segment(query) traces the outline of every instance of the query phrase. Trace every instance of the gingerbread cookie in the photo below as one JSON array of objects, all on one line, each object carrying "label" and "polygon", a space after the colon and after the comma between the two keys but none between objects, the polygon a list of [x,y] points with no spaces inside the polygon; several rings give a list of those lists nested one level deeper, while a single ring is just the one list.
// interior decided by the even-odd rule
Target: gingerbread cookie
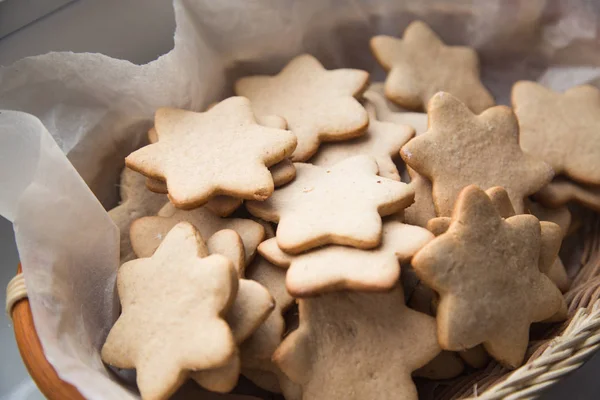
[{"label": "gingerbread cookie", "polygon": [[[238,198],[222,195],[218,195],[209,199],[206,204],[206,207],[221,217],[226,217],[230,215],[241,206],[243,200]],[[288,158],[269,168],[273,179],[274,187],[278,187],[286,184],[294,179],[296,172],[293,164]],[[146,178],[146,187],[151,191],[157,193],[161,193],[168,194],[167,184],[162,181],[150,178]]]},{"label": "gingerbread cookie", "polygon": [[178,223],[184,221],[189,222],[198,229],[202,237],[207,238],[211,236],[216,232],[223,229],[231,229],[237,232],[243,240],[246,260],[247,265],[254,257],[258,244],[264,239],[264,228],[259,224],[249,219],[231,218],[220,218],[204,207],[189,211],[181,210],[168,203],[159,211],[158,216],[140,218],[131,224],[130,234],[132,247],[138,257],[150,257],[170,229]]},{"label": "gingerbread cookie", "polygon": [[294,256],[283,252],[278,245],[275,237],[259,244],[259,253],[273,263],[281,267],[287,268],[286,286],[291,295],[295,297],[307,297],[326,292],[348,289],[362,291],[387,291],[395,285],[400,275],[400,263],[407,261],[422,247],[433,238],[432,234],[425,229],[405,224],[394,220],[384,222],[381,244],[377,248],[369,250],[357,249],[345,246],[333,245],[323,247]]},{"label": "gingerbread cookie", "polygon": [[[539,270],[547,275],[559,288],[564,286],[564,281],[563,276],[566,276],[566,270],[563,274],[560,270],[561,264],[558,254],[564,235],[563,229],[555,223],[548,221],[540,221],[541,237],[541,244],[539,256]],[[515,211],[513,207],[506,191],[500,187],[494,187],[487,190],[486,193],[490,199],[498,214],[502,218],[508,218],[516,215]],[[438,217],[429,221],[427,227],[435,236],[439,236],[447,231],[451,223],[451,218],[447,217]]]},{"label": "gingerbread cookie", "polygon": [[133,259],[135,255],[132,249],[130,240],[129,231],[131,223],[136,219],[149,215],[153,215],[168,202],[168,197],[150,192],[146,189],[144,184],[145,180],[144,176],[125,167],[121,174],[121,178],[119,187],[121,200],[120,204],[107,212],[120,231],[120,264]]},{"label": "gingerbread cookie", "polygon": [[247,208],[250,213],[265,220],[279,223],[276,233],[277,243],[282,250],[295,254],[326,244],[340,244],[365,249],[376,247],[381,239],[381,216],[390,215],[408,206],[413,200],[413,192],[406,184],[377,176],[378,169],[374,158],[366,156],[357,156],[345,160],[329,168],[318,167],[308,164],[296,163],[297,176],[293,182],[279,189],[266,202],[251,201],[247,203]]},{"label": "gingerbread cookie", "polygon": [[595,211],[600,212],[600,187],[585,186],[565,179],[556,179],[544,187],[534,196],[537,201],[546,206],[552,208],[559,208],[571,202],[575,202]]},{"label": "gingerbread cookie", "polygon": [[274,382],[278,382],[278,368],[272,363],[271,358],[274,352],[281,342],[285,329],[283,314],[295,302],[285,287],[285,271],[273,265],[259,255],[248,268],[247,277],[259,283],[268,289],[275,301],[275,308],[269,316],[247,340],[240,347],[243,371],[244,375],[261,387],[271,391],[279,392],[280,390],[274,390]]},{"label": "gingerbread cookie", "polygon": [[193,225],[184,222],[177,225],[166,235],[165,239],[151,257],[129,261],[118,270],[117,287],[122,309],[122,313],[112,328],[103,346],[101,354],[103,361],[118,368],[135,368],[137,372],[137,383],[143,398],[148,399],[166,398],[182,385],[191,370],[198,371],[223,367],[237,351],[229,326],[222,318],[227,312],[237,293],[237,276],[230,261],[225,257],[217,255],[201,258],[206,249]]},{"label": "gingerbread cookie", "polygon": [[336,143],[323,144],[317,153],[311,160],[312,164],[323,167],[329,167],[343,160],[353,156],[364,155],[369,155],[374,157],[377,163],[380,176],[395,180],[400,180],[400,176],[394,160],[400,159],[399,152],[402,146],[415,135],[414,129],[406,125],[399,125],[392,123],[381,122],[375,119],[374,112],[369,112],[370,120],[369,127],[364,135],[358,138],[342,142]]},{"label": "gingerbread cookie", "polygon": [[435,334],[436,324],[434,318],[405,307],[403,289],[398,285],[391,292],[380,293],[337,292],[299,300],[300,327],[285,338],[272,359],[290,379],[301,386],[303,399],[417,399],[417,390],[411,378],[411,372],[421,368],[439,354],[440,350]]},{"label": "gingerbread cookie", "polygon": [[[221,217],[226,217],[230,215],[241,206],[244,200],[237,198],[228,196],[218,195],[208,200],[206,207]],[[293,180],[295,176],[295,168],[290,159],[285,159],[269,168],[273,179],[274,186],[279,187]],[[287,124],[283,118],[276,116],[257,116],[256,121],[262,126],[279,129],[287,129]],[[168,194],[166,182],[151,178],[146,178],[146,185],[149,190],[154,192]],[[154,127],[148,133],[150,143],[156,143],[158,140],[158,136]],[[208,109],[212,108],[217,102],[208,107]]]},{"label": "gingerbread cookie", "polygon": [[157,109],[155,120],[155,127],[160,141],[144,147],[130,154],[126,159],[127,166],[149,177],[166,181],[170,200],[179,208],[191,209],[203,205],[214,195],[227,195],[240,198],[263,200],[271,195],[274,187],[272,177],[267,168],[291,155],[296,145],[295,136],[289,131],[261,126],[256,121],[248,99],[241,97],[232,97],[221,102],[206,112],[202,113],[166,108]]},{"label": "gingerbread cookie", "polygon": [[480,81],[479,60],[474,48],[460,46],[446,46],[436,34],[422,21],[414,21],[406,29],[402,39],[386,36],[374,36],[370,43],[373,54],[384,69],[389,72],[385,82],[385,96],[406,109],[424,109],[434,94],[441,91],[448,92],[455,96],[474,112],[478,114],[494,105],[494,99]]},{"label": "gingerbread cookie", "polygon": [[438,93],[431,100],[429,106],[429,129],[427,133],[410,141],[401,150],[402,159],[412,168],[430,180],[433,185],[433,198],[437,214],[441,216],[450,216],[457,197],[462,189],[471,184],[475,184],[485,189],[495,186],[500,186],[505,188],[517,213],[524,213],[523,198],[536,192],[548,183],[553,177],[552,168],[547,164],[523,152],[518,143],[519,130],[517,121],[511,110],[504,106],[493,107],[478,115],[473,114],[466,106],[453,96],[447,93]]},{"label": "gingerbread cookie", "polygon": [[535,215],[540,221],[547,221],[555,223],[561,228],[563,238],[567,236],[572,218],[571,213],[566,205],[556,208],[547,208],[540,204],[527,198],[525,201],[525,206],[531,214]]},{"label": "gingerbread cookie", "polygon": [[363,95],[366,101],[365,107],[368,111],[370,107],[374,110],[376,118],[380,121],[395,123],[401,125],[407,125],[413,127],[417,136],[423,133],[427,130],[428,122],[428,118],[426,113],[416,112],[410,112],[400,108],[387,100],[384,95],[383,83],[374,84],[370,85],[368,90]]},{"label": "gingerbread cookie", "polygon": [[542,250],[541,225],[535,216],[521,215],[503,219],[486,193],[473,184],[461,191],[449,230],[427,244],[412,259],[413,268],[422,280],[440,294],[440,301],[437,309],[438,339],[442,349],[458,351],[468,349],[482,343],[490,355],[507,367],[514,368],[521,365],[527,348],[531,323],[541,321],[551,317],[563,307],[564,301],[560,292],[547,276],[540,272],[539,255]]},{"label": "gingerbread cookie", "polygon": [[519,81],[513,85],[511,97],[514,110],[518,118],[521,131],[520,143],[523,150],[549,163],[557,174],[563,174],[576,181],[591,185],[600,185],[600,130],[600,91],[595,87],[588,85],[574,87],[563,93],[557,93],[535,82]]},{"label": "gingerbread cookie", "polygon": [[369,75],[366,71],[350,69],[327,70],[311,55],[306,54],[295,57],[277,76],[253,76],[240,79],[235,83],[235,93],[249,98],[257,115],[278,115],[286,120],[288,127],[297,137],[298,143],[292,157],[292,161],[306,161],[315,153],[322,141],[336,141],[354,138],[363,134],[369,123],[368,114],[356,99],[366,88]]},{"label": "gingerbread cookie", "polygon": [[[227,257],[235,268],[239,279],[238,291],[235,299],[225,318],[231,329],[236,344],[240,345],[253,334],[272,312],[275,306],[273,299],[266,288],[256,281],[244,279],[245,260],[243,243],[239,235],[234,230],[226,229],[217,232],[206,241],[207,249],[209,254],[220,254]],[[191,373],[191,377],[202,386],[210,390],[218,392],[227,392],[233,389],[238,379],[241,367],[240,356],[236,353],[225,365],[219,368]]]}]

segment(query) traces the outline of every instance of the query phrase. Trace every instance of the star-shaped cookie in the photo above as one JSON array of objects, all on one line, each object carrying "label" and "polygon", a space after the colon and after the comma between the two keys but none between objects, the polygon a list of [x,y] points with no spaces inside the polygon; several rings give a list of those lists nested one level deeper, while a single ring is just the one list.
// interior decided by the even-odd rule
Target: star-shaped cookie
[{"label": "star-shaped cookie", "polygon": [[477,54],[473,48],[461,46],[446,46],[430,27],[420,21],[414,21],[406,29],[402,39],[386,36],[374,36],[370,43],[373,54],[384,69],[389,72],[385,84],[385,93],[386,97],[403,107],[417,110],[425,108],[433,95],[440,91],[449,92],[458,98],[477,114],[494,105],[494,99],[480,81],[479,62]]},{"label": "star-shaped cookie", "polygon": [[[278,368],[272,363],[271,358],[274,352],[281,342],[285,331],[284,312],[292,306],[294,299],[287,291],[285,287],[285,271],[258,255],[247,270],[247,277],[259,283],[268,289],[275,301],[275,308],[269,316],[258,328],[240,347],[240,351],[242,362],[242,373],[254,382],[253,378],[260,375],[252,371],[261,371],[261,377],[268,373],[273,375],[271,381],[277,381]],[[259,386],[264,387],[260,382],[255,382]],[[272,391],[272,386],[264,389]]]},{"label": "star-shaped cookie", "polygon": [[[258,282],[244,278],[245,262],[244,247],[240,237],[234,230],[227,229],[216,232],[207,242],[207,252],[204,256],[211,254],[219,254],[227,257],[235,268],[239,279],[238,291],[234,301],[226,315],[225,318],[231,329],[235,343],[239,346],[254,333],[269,316],[275,307],[275,303],[268,290]],[[232,390],[237,383],[241,367],[241,361],[239,355],[235,354],[227,364],[219,368],[192,373],[191,377],[202,386],[210,390],[218,392],[227,392]]]},{"label": "star-shaped cookie", "polygon": [[519,128],[515,116],[507,106],[497,106],[489,109],[478,115],[473,114],[467,107],[451,94],[440,92],[432,98],[429,105],[429,129],[426,133],[411,140],[401,149],[401,155],[406,164],[431,181],[433,185],[433,198],[438,216],[450,216],[458,194],[466,185],[475,184],[485,189],[495,186],[500,186],[505,188],[517,213],[524,213],[523,198],[536,192],[548,183],[553,178],[553,170],[549,165],[534,157],[523,152],[518,143]]},{"label": "star-shaped cookie", "polygon": [[427,244],[412,259],[413,268],[420,278],[441,296],[437,310],[438,340],[443,349],[456,351],[468,349],[482,343],[490,355],[509,368],[518,367],[522,363],[529,340],[529,328],[532,323],[548,319],[561,310],[564,301],[560,292],[547,276],[540,271],[539,256],[542,251],[541,223],[532,215],[518,215],[503,220],[488,195],[476,186],[470,185],[461,192],[448,231]]},{"label": "star-shaped cookie", "polygon": [[380,176],[395,180],[400,180],[400,175],[394,161],[400,158],[399,153],[402,146],[410,140],[415,134],[414,129],[407,125],[400,125],[393,123],[383,122],[376,120],[374,111],[369,112],[370,122],[369,127],[364,135],[360,137],[342,142],[323,144],[317,153],[310,162],[315,165],[325,167],[329,167],[345,159],[359,155],[369,155],[375,157],[378,167]]},{"label": "star-shaped cookie", "polygon": [[141,218],[131,223],[130,236],[133,250],[138,257],[147,257],[151,256],[172,227],[183,221],[189,222],[198,229],[203,238],[208,238],[218,231],[224,229],[231,229],[237,232],[243,240],[246,261],[247,265],[254,257],[258,244],[264,239],[264,228],[258,223],[249,219],[233,218],[220,218],[209,210],[203,207],[188,211],[178,209],[168,202],[159,212],[157,216],[150,216]]},{"label": "star-shaped cookie", "polygon": [[[241,206],[243,199],[222,195],[218,195],[209,199],[205,206],[219,216],[224,217],[228,216]],[[269,168],[275,188],[286,184],[294,179],[296,172],[293,164],[290,159],[285,159]],[[168,194],[167,186],[165,182],[156,179],[146,178],[146,186],[151,192]]]},{"label": "star-shaped cookie", "polygon": [[541,221],[547,221],[556,223],[561,229],[563,238],[567,235],[572,219],[571,213],[566,205],[556,208],[547,208],[540,204],[526,198],[525,203],[526,208]]},{"label": "star-shaped cookie", "polygon": [[278,247],[289,253],[296,254],[326,244],[339,244],[365,249],[376,247],[380,243],[382,225],[381,216],[390,215],[408,206],[413,200],[414,194],[407,184],[377,176],[378,168],[375,159],[368,156],[357,156],[344,160],[329,168],[300,163],[295,164],[297,173],[296,180],[279,189],[266,202],[251,201],[247,203],[248,212],[260,218],[279,223],[276,234]]},{"label": "star-shaped cookie", "polygon": [[416,135],[420,135],[426,131],[428,118],[426,113],[416,112],[410,112],[400,108],[389,102],[384,96],[384,86],[380,83],[375,83],[370,85],[368,89],[363,96],[366,100],[365,108],[368,110],[370,108],[374,109],[376,117],[379,121],[391,122],[402,125],[410,125],[415,131]]},{"label": "star-shaped cookie", "polygon": [[304,297],[313,296],[320,293],[347,289],[361,291],[387,291],[395,285],[400,275],[400,263],[407,261],[422,247],[433,238],[432,234],[423,228],[404,224],[394,220],[390,220],[383,223],[382,242],[378,247],[370,250],[362,250],[345,246],[331,245],[312,250],[295,256],[283,252],[279,247],[275,238],[262,242],[259,246],[259,253],[273,263],[287,269],[286,286],[291,295],[295,297]]},{"label": "star-shaped cookie", "polygon": [[407,166],[406,168],[407,172],[410,177],[410,187],[414,190],[415,194],[414,203],[404,210],[404,221],[409,224],[423,227],[427,226],[429,220],[436,217],[436,213],[432,195],[432,184],[428,179],[419,174],[411,168]]},{"label": "star-shaped cookie", "polygon": [[556,179],[544,187],[534,196],[536,200],[547,207],[556,208],[561,207],[573,201],[578,203],[594,211],[600,212],[600,188],[582,185],[566,179]]},{"label": "star-shaped cookie", "polygon": [[351,69],[326,70],[312,55],[305,54],[295,57],[277,76],[252,76],[239,79],[235,84],[235,94],[249,98],[257,115],[278,115],[286,120],[288,127],[297,137],[298,143],[292,157],[293,161],[306,161],[315,153],[321,141],[338,141],[352,138],[362,135],[369,123],[368,114],[355,98],[366,89],[369,75],[366,71]]},{"label": "star-shaped cookie", "polygon": [[222,101],[206,112],[199,113],[177,109],[163,108],[157,110],[155,117],[155,128],[160,141],[144,147],[130,154],[126,159],[127,166],[149,177],[166,181],[170,200],[179,208],[191,209],[202,205],[215,195],[228,195],[239,198],[263,200],[270,196],[274,189],[273,180],[268,168],[291,155],[296,145],[295,136],[289,131],[261,126],[257,123],[248,99],[241,97],[233,97]]},{"label": "star-shaped cookie", "polygon": [[557,93],[537,83],[528,81],[519,81],[513,87],[511,97],[513,108],[518,118],[521,131],[520,143],[523,150],[542,159],[551,165],[557,174],[564,174],[572,179],[585,184],[596,185],[600,184],[600,119],[600,91],[595,87],[588,85],[574,87],[563,93]]},{"label": "star-shaped cookie", "polygon": [[[209,199],[205,206],[219,216],[223,217],[227,217],[240,207],[243,202],[243,199],[222,195],[218,195]],[[295,168],[291,160],[287,158],[270,167],[269,170],[272,176],[274,187],[279,187],[293,180],[295,176]],[[287,123],[281,117],[275,116],[263,116],[256,117],[257,123],[263,126],[280,129],[287,129]],[[163,181],[151,178],[146,178],[146,185],[149,190],[156,193],[168,194],[167,184]],[[155,143],[158,141],[158,136],[154,127],[148,133],[149,143]]]},{"label": "star-shaped cookie", "polygon": [[205,247],[195,229],[190,223],[180,223],[171,230],[152,257],[129,261],[119,268],[117,279],[117,288],[122,307],[122,313],[108,335],[101,352],[102,359],[107,363],[118,368],[135,368],[137,372],[137,384],[144,399],[165,399],[180,387],[191,372],[223,367],[236,352],[235,342],[229,327],[223,319],[237,291],[237,277],[231,262],[220,254],[202,258]]},{"label": "star-shaped cookie", "polygon": [[131,223],[135,220],[142,217],[156,214],[168,201],[168,197],[148,191],[145,186],[145,177],[138,173],[125,167],[121,173],[120,188],[121,203],[107,213],[120,230],[120,264],[133,259],[135,255],[131,247],[129,231]]},{"label": "star-shaped cookie", "polygon": [[[540,221],[541,234],[540,239],[539,267],[540,271],[548,275],[548,272],[558,258],[558,255],[564,235],[562,227],[555,223],[548,221]],[[500,217],[506,219],[516,215],[515,211],[505,189],[501,187],[493,187],[485,191],[496,211]],[[438,217],[429,221],[427,228],[436,236],[443,234],[448,230],[452,222],[451,217]]]},{"label": "star-shaped cookie", "polygon": [[273,356],[274,361],[291,380],[301,386],[304,400],[319,399],[364,399],[417,400],[417,390],[410,376],[413,371],[424,366],[440,352],[435,332],[435,319],[405,307],[403,289],[398,285],[391,292],[377,293],[336,292],[312,298],[299,300],[300,320],[299,328],[286,337]]}]

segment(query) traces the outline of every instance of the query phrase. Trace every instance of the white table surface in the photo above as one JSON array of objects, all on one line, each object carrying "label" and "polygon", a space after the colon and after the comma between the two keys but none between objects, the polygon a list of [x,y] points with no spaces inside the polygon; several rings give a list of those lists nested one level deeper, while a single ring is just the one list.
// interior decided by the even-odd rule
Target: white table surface
[{"label": "white table surface", "polygon": [[[0,65],[7,65],[23,57],[45,53],[49,51],[100,52],[112,57],[126,59],[136,63],[145,63],[170,50],[173,45],[174,19],[170,0],[79,0],[35,22],[0,40]],[[12,329],[4,313],[0,313],[0,400],[17,399],[35,400],[43,398],[27,374],[15,345]],[[547,400],[583,400],[600,398],[600,355],[597,355],[583,367],[555,386],[542,399]],[[12,227],[8,221],[0,218],[0,287],[4,288],[15,272],[18,259]]]}]

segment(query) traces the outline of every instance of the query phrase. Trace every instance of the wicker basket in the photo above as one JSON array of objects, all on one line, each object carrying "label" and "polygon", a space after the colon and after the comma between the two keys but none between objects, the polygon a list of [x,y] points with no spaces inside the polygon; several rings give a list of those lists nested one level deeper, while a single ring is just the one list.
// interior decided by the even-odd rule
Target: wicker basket
[{"label": "wicker basket", "polygon": [[[600,348],[600,216],[590,215],[579,233],[583,247],[578,272],[569,291],[565,295],[569,309],[569,318],[565,323],[552,325],[544,332],[541,339],[530,343],[527,363],[515,371],[509,371],[492,361],[487,367],[480,370],[449,381],[437,382],[434,394],[435,399],[450,399],[473,398],[491,400],[504,399],[509,400],[534,398],[565,376],[578,368]],[[45,358],[41,345],[36,333],[28,300],[14,288],[19,285],[24,289],[22,281],[13,280],[21,284],[14,285],[7,295],[8,304],[13,306],[9,311],[12,317],[17,344],[26,367],[43,394],[50,400],[60,400],[83,399],[82,395],[71,385],[60,380],[53,368]],[[23,298],[14,302],[15,296]]]}]

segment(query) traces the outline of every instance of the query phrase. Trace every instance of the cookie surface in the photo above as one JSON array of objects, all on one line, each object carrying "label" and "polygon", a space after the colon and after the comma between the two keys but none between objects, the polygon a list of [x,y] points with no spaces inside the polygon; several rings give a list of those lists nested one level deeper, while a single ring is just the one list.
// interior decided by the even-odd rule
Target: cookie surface
[{"label": "cookie surface", "polygon": [[511,96],[512,104],[519,121],[521,131],[520,144],[525,151],[542,159],[551,165],[557,174],[563,174],[579,182],[592,185],[600,183],[600,128],[600,91],[595,87],[588,85],[574,87],[563,93],[557,93],[535,82],[527,81],[519,81],[513,85]]},{"label": "cookie surface", "polygon": [[400,263],[408,261],[417,251],[433,238],[432,234],[425,229],[392,220],[383,223],[382,242],[376,249],[364,250],[343,246],[335,245],[325,246],[296,256],[285,253],[279,247],[275,238],[267,240],[259,245],[260,254],[276,265],[287,269],[286,286],[291,295],[295,297],[304,297],[313,296],[322,293],[347,289],[359,291],[385,291],[391,289],[396,283],[400,275]]},{"label": "cookie surface", "polygon": [[522,363],[529,340],[529,328],[531,323],[544,320],[554,315],[563,305],[564,301],[560,292],[547,276],[540,272],[539,260],[542,244],[540,223],[535,217],[528,215],[519,215],[505,219],[501,217],[486,193],[474,185],[464,189],[460,196],[448,231],[430,242],[413,257],[412,264],[418,276],[429,286],[441,295],[437,310],[438,340],[443,349],[456,351],[471,348],[482,343],[490,355],[507,367],[514,368]]},{"label": "cookie surface", "polygon": [[152,255],[171,228],[180,222],[185,221],[190,223],[197,228],[203,238],[208,238],[218,231],[225,229],[231,229],[237,232],[243,240],[246,260],[247,265],[255,255],[257,245],[264,239],[264,228],[259,224],[249,219],[231,218],[220,218],[205,207],[198,208],[190,211],[181,210],[168,203],[159,211],[158,215],[140,218],[132,223],[130,231],[132,247],[138,257],[148,257]]},{"label": "cookie surface", "polygon": [[121,201],[119,205],[107,212],[120,231],[120,264],[133,259],[135,255],[131,246],[129,231],[131,223],[135,220],[142,217],[150,215],[154,215],[169,201],[166,196],[150,192],[145,188],[145,177],[138,173],[125,167],[122,172],[119,185]]},{"label": "cookie surface", "polygon": [[440,91],[449,92],[458,98],[477,114],[494,105],[494,100],[489,92],[480,81],[479,62],[477,54],[472,48],[461,46],[446,46],[430,27],[420,21],[414,21],[406,29],[402,39],[386,36],[374,36],[370,43],[372,52],[379,63],[388,73],[385,83],[385,94],[387,98],[408,109],[424,109],[434,94]]},{"label": "cookie surface", "polygon": [[292,157],[292,161],[304,161],[310,158],[317,150],[321,141],[335,141],[353,138],[362,135],[369,123],[368,114],[355,98],[365,90],[369,75],[366,71],[350,69],[327,70],[312,56],[305,54],[295,57],[277,76],[252,76],[239,79],[235,84],[235,93],[249,98],[257,115],[277,115],[284,118],[290,130],[297,136],[298,144]]},{"label": "cookie surface", "polygon": [[373,156],[377,163],[380,176],[395,180],[400,180],[400,175],[394,161],[400,159],[399,152],[402,146],[415,135],[413,128],[407,125],[400,125],[393,123],[382,122],[377,120],[373,112],[369,114],[370,118],[369,126],[365,133],[361,137],[342,142],[323,144],[315,156],[311,158],[310,162],[315,165],[323,167],[330,167],[343,160],[353,156],[364,155]]},{"label": "cookie surface", "polygon": [[291,380],[301,386],[303,400],[315,399],[417,399],[417,390],[411,378],[411,372],[425,365],[440,352],[435,333],[435,319],[424,314],[411,310],[404,305],[404,296],[401,286],[396,286],[392,291],[385,293],[371,293],[337,292],[299,301],[300,327],[286,337],[273,357],[274,361]]},{"label": "cookie surface", "polygon": [[137,384],[144,399],[166,398],[177,390],[189,375],[189,370],[205,370],[223,367],[236,352],[234,340],[229,327],[222,317],[228,310],[237,292],[237,277],[230,261],[223,256],[215,255],[203,258],[206,248],[194,227],[188,223],[180,223],[171,230],[152,257],[134,260],[125,263],[118,271],[117,287],[122,307],[122,313],[108,335],[101,353],[103,361],[118,368],[135,368],[137,372]]},{"label": "cookie surface", "polygon": [[247,208],[250,213],[265,220],[279,223],[276,233],[277,243],[282,250],[295,254],[326,244],[336,244],[347,245],[365,249],[376,247],[380,243],[382,225],[381,216],[389,215],[406,207],[412,202],[414,194],[407,184],[377,176],[377,164],[371,156],[357,156],[345,160],[329,168],[324,168],[296,162],[297,177],[293,182],[279,189],[268,200],[261,202],[253,201],[247,202]]},{"label": "cookie surface", "polygon": [[524,213],[523,199],[545,186],[553,177],[552,168],[547,164],[523,152],[518,143],[519,128],[515,116],[508,107],[498,106],[489,109],[479,115],[474,114],[454,96],[443,92],[435,95],[431,100],[429,106],[429,129],[426,133],[411,140],[401,149],[401,155],[406,164],[431,181],[433,186],[433,198],[438,216],[450,216],[456,199],[463,188],[473,183],[485,189],[495,186],[500,186],[505,188],[517,213]]},{"label": "cookie surface", "polygon": [[155,127],[159,140],[132,153],[126,159],[127,166],[152,178],[163,180],[167,183],[170,200],[178,207],[188,209],[200,206],[216,195],[225,195],[248,199],[266,199],[273,191],[273,180],[268,168],[291,155],[296,145],[295,135],[288,131],[260,126],[256,120],[248,99],[241,97],[232,97],[221,102],[206,112],[200,113],[176,109],[164,108],[157,110],[155,117]]}]

